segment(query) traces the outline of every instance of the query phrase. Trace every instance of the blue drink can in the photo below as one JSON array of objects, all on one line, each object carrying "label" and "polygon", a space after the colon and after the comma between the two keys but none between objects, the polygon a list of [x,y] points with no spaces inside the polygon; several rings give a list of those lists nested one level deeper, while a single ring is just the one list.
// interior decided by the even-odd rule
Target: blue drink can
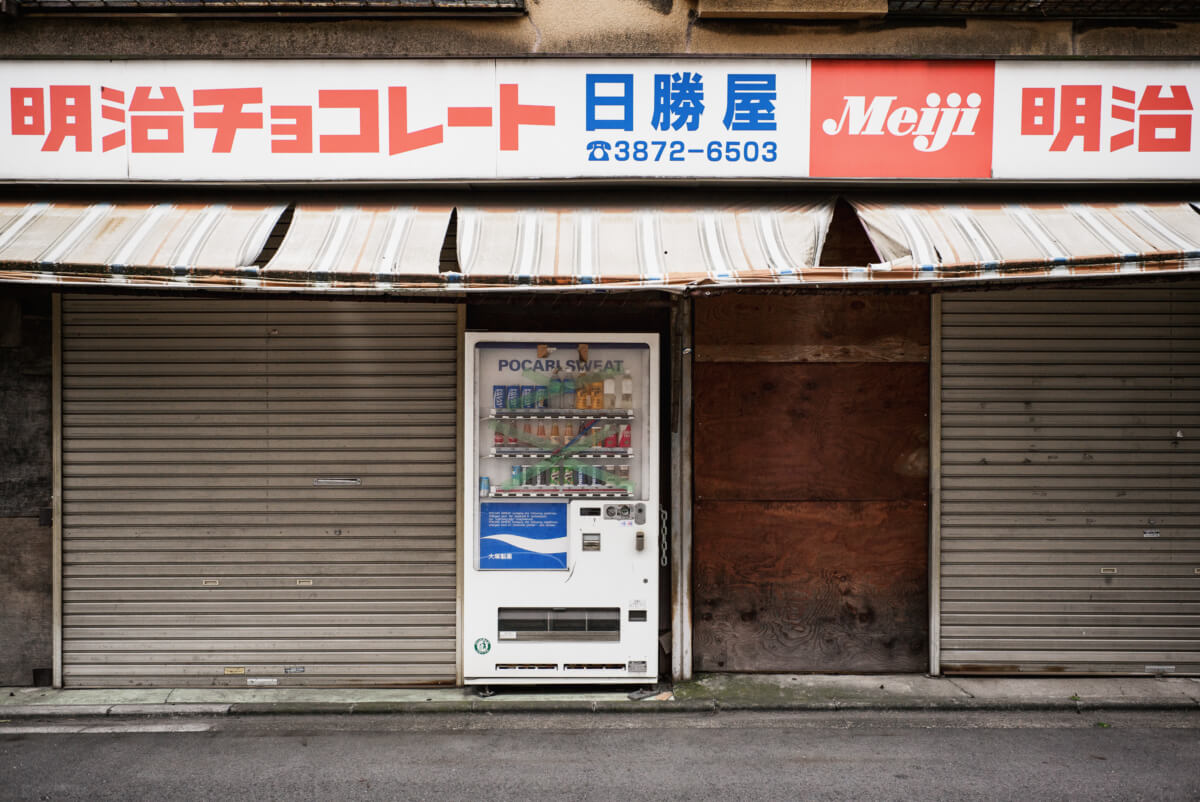
[{"label": "blue drink can", "polygon": [[516,409],[520,408],[520,399],[521,389],[519,385],[509,385],[506,390],[506,400],[505,407],[508,409]]},{"label": "blue drink can", "polygon": [[493,385],[493,409],[504,409],[506,405],[507,385]]},{"label": "blue drink can", "polygon": [[534,408],[535,404],[535,386],[530,385],[520,386],[521,394],[521,408],[528,409]]},{"label": "blue drink can", "polygon": [[511,465],[511,480],[514,485],[522,485],[524,482],[524,470],[523,466],[517,465]]}]

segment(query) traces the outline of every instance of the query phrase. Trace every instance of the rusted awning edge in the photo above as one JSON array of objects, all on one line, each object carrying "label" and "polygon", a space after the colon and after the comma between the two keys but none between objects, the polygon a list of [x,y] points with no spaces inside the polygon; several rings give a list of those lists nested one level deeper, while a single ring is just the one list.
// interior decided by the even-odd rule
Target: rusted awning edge
[{"label": "rusted awning edge", "polygon": [[105,287],[111,289],[198,290],[253,292],[455,296],[519,292],[558,293],[654,292],[679,295],[715,290],[760,289],[791,289],[870,284],[893,286],[930,286],[944,284],[1060,280],[1200,273],[1200,258],[1098,263],[1005,270],[977,268],[937,271],[859,268],[817,268],[795,276],[781,277],[765,273],[733,282],[704,279],[674,283],[648,283],[640,280],[599,282],[586,284],[473,282],[455,281],[455,274],[445,274],[427,281],[392,282],[365,280],[360,276],[331,275],[327,281],[286,280],[278,277],[259,279],[240,274],[177,276],[145,274],[115,274],[92,271],[74,273],[0,265],[0,283],[38,284],[66,288]]}]

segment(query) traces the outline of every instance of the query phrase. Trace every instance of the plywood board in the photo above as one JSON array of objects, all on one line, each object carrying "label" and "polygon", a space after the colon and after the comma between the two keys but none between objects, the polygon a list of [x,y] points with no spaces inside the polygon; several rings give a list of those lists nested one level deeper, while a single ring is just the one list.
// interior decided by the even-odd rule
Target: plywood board
[{"label": "plywood board", "polygon": [[899,672],[928,670],[926,503],[919,501],[879,502],[807,502],[803,503],[699,502],[695,507],[694,566],[694,648],[696,667],[699,671],[856,672]]},{"label": "plywood board", "polygon": [[769,364],[703,363],[695,365],[695,490],[698,499],[783,500],[851,500],[926,499],[928,483],[928,367],[924,364]]}]

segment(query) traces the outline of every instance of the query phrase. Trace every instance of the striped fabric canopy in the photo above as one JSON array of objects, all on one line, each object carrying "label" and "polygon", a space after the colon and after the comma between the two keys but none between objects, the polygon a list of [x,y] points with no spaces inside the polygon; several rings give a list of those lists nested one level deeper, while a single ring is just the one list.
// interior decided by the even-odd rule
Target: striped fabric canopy
[{"label": "striped fabric canopy", "polygon": [[866,265],[822,266],[822,251],[833,216],[834,199],[750,200],[686,204],[677,195],[668,202],[627,203],[610,199],[590,205],[523,203],[296,204],[269,203],[0,203],[0,281],[222,289],[432,293],[508,290],[547,291],[613,289],[654,289],[677,292],[716,286],[780,286],[821,283],[986,280],[1010,277],[1077,276],[1200,269],[1200,215],[1194,205],[1180,202],[1140,203],[943,204],[851,201],[880,261]]},{"label": "striped fabric canopy", "polygon": [[789,282],[799,280],[818,264],[834,204],[831,199],[782,205],[750,205],[673,206],[618,204],[589,207],[551,207],[475,206],[459,208],[457,254],[463,283],[488,285],[661,287],[682,289],[693,285]]},{"label": "striped fabric canopy", "polygon": [[891,273],[919,279],[968,278],[991,278],[1003,275],[1076,275],[1182,269],[1182,261],[1200,257],[1200,213],[1189,203],[1130,203],[948,204],[853,201],[854,206],[882,262],[869,266],[874,275]]}]

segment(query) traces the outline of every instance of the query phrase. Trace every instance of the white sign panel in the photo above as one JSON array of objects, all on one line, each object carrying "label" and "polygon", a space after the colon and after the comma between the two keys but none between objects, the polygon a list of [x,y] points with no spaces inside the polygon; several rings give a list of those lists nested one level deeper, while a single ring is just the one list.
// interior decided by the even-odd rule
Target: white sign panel
[{"label": "white sign panel", "polygon": [[827,60],[783,59],[484,59],[456,60],[6,62],[0,74],[0,180],[140,181],[472,181],[559,178],[871,179],[1044,180],[1194,180],[1200,178],[1200,152],[1194,120],[1200,96],[1200,62]]},{"label": "white sign panel", "polygon": [[520,147],[499,150],[498,175],[502,178],[535,177],[767,177],[808,175],[808,61],[587,60],[562,62],[548,71],[546,61],[499,62],[497,83],[507,86],[535,87],[542,96],[561,99],[555,111],[555,127],[531,126],[520,128]]},{"label": "white sign panel", "polygon": [[804,176],[807,163],[808,61],[591,61],[399,60],[395,61],[314,61],[8,62],[0,78],[0,132],[4,140],[0,179],[267,181],[276,180],[400,180],[642,176],[651,177],[705,177]]},{"label": "white sign panel", "polygon": [[1189,62],[1111,62],[1083,61],[1066,63],[1022,62],[996,62],[996,107],[993,158],[994,178],[1086,179],[1200,178],[1200,149],[1197,144],[1196,103],[1200,101],[1200,66]]}]

